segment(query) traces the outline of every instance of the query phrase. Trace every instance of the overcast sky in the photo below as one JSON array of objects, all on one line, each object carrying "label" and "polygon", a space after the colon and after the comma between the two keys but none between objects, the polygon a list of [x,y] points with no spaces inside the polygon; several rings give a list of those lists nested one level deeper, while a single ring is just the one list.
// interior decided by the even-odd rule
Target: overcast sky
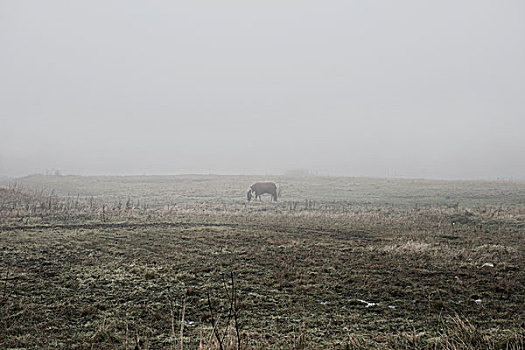
[{"label": "overcast sky", "polygon": [[64,174],[162,174],[194,172],[211,173],[251,173],[272,174],[302,167],[318,174],[447,178],[525,178],[525,0],[402,1],[285,1],[196,0],[186,1],[42,1],[0,0],[0,175],[18,176],[57,168]]}]

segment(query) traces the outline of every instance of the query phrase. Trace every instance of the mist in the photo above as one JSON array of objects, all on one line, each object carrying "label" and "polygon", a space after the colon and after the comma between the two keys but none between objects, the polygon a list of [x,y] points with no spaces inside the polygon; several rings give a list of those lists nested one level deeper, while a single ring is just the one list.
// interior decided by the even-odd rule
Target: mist
[{"label": "mist", "polygon": [[488,178],[525,178],[525,97],[525,3],[521,1],[279,1],[44,1],[0,1],[0,175],[19,176],[56,169],[65,174],[171,174],[184,173],[281,174],[292,169],[305,169],[315,174],[328,175],[483,179]]}]

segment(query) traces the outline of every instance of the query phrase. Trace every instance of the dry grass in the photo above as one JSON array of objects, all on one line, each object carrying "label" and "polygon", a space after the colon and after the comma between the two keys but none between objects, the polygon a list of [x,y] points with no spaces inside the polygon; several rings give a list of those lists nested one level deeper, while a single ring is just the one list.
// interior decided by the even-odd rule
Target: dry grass
[{"label": "dry grass", "polygon": [[[143,349],[220,349],[212,326],[208,295],[224,349],[237,349],[236,331],[229,313],[230,304],[224,277],[234,272],[238,282],[238,302],[242,349],[282,348],[287,349],[520,349],[524,348],[525,302],[524,229],[525,207],[511,205],[494,207],[480,206],[468,207],[352,204],[317,198],[315,206],[261,203],[206,201],[189,201],[181,205],[152,204],[156,192],[140,182],[137,186],[150,203],[144,206],[94,195],[64,196],[48,191],[34,192],[18,188],[1,191],[0,210],[0,348]],[[189,192],[200,193],[194,183]]]}]

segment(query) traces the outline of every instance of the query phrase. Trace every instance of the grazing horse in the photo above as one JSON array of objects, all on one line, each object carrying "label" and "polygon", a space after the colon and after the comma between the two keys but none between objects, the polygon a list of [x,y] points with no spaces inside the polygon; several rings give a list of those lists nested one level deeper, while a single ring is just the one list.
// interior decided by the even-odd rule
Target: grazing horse
[{"label": "grazing horse", "polygon": [[277,202],[277,187],[275,183],[271,182],[258,182],[260,183],[256,183],[251,186],[247,193],[247,198],[249,202],[252,198],[252,195],[255,195],[255,199],[259,198],[260,201],[261,199],[261,195],[266,193],[271,195],[273,200]]}]

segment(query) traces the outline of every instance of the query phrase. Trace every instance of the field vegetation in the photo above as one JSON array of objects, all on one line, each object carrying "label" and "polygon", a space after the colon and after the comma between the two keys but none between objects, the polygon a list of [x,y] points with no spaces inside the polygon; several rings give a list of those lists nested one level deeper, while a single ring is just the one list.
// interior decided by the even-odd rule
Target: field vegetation
[{"label": "field vegetation", "polygon": [[[178,176],[94,177],[66,176],[29,176],[0,187],[0,348],[35,349],[460,349],[525,349],[525,182],[504,181],[485,182],[321,177],[275,177],[188,175]],[[246,188],[256,180],[275,180],[283,193],[277,204],[263,196],[263,202],[246,202]]]}]

